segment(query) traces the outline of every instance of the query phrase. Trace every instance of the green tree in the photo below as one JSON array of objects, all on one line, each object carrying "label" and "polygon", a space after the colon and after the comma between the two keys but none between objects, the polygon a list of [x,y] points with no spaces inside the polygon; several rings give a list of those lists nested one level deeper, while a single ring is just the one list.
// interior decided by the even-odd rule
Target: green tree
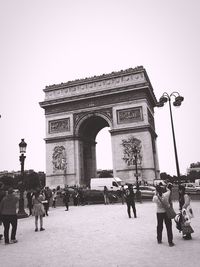
[{"label": "green tree", "polygon": [[113,177],[113,171],[111,170],[102,170],[101,172],[100,170],[99,177],[100,178],[109,178]]},{"label": "green tree", "polygon": [[3,183],[7,190],[9,187],[14,187],[14,181],[13,177],[5,175],[1,177],[0,176],[0,181]]},{"label": "green tree", "polygon": [[25,189],[29,190],[32,189],[42,188],[42,186],[40,182],[40,178],[38,173],[34,172],[30,173],[26,175],[25,175],[24,179]]},{"label": "green tree", "polygon": [[191,182],[195,182],[195,179],[200,179],[200,172],[196,171],[191,171],[187,176],[189,181]]}]

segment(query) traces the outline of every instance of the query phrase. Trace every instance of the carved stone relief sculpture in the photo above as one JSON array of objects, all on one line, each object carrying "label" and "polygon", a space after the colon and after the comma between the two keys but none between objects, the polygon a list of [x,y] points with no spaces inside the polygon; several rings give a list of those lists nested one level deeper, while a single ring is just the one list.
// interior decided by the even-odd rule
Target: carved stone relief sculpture
[{"label": "carved stone relief sculpture", "polygon": [[70,129],[70,122],[69,118],[64,118],[66,119],[62,119],[49,121],[49,133],[55,133],[69,131]]},{"label": "carved stone relief sculpture", "polygon": [[53,170],[54,172],[58,170],[65,170],[66,168],[67,163],[66,160],[66,151],[64,147],[65,146],[58,146],[54,147],[52,158],[53,168]]},{"label": "carved stone relief sculpture", "polygon": [[138,139],[132,136],[133,137],[131,137],[127,139],[123,139],[122,141],[123,151],[124,155],[122,159],[125,161],[128,166],[135,165],[134,148],[136,146],[139,152],[137,156],[137,164],[140,165],[141,165],[142,161],[142,154],[141,150],[142,146],[141,144],[141,140]]},{"label": "carved stone relief sculpture", "polygon": [[135,107],[137,108],[132,108],[120,110],[117,110],[117,123],[119,124],[126,123],[130,123],[139,121],[143,119],[142,112],[142,107]]}]

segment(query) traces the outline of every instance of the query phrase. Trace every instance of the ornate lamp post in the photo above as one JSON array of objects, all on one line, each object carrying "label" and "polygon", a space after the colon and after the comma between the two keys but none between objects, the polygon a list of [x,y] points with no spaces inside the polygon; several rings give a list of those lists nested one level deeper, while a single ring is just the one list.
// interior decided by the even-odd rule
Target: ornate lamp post
[{"label": "ornate lamp post", "polygon": [[21,154],[19,158],[21,165],[21,183],[19,188],[20,192],[19,207],[18,214],[18,218],[23,218],[28,217],[28,214],[25,212],[24,207],[24,163],[26,156],[23,154],[26,153],[26,149],[27,145],[24,140],[25,139],[21,139],[21,143],[20,141],[19,146],[20,152]]},{"label": "ornate lamp post", "polygon": [[140,149],[136,146],[134,146],[133,149],[133,155],[135,159],[135,168],[136,174],[135,172],[136,182],[136,198],[140,203],[141,201],[141,193],[139,189],[138,176],[139,176],[138,171],[138,156],[140,152]]},{"label": "ornate lamp post", "polygon": [[159,107],[163,107],[166,102],[168,101],[169,103],[170,116],[171,120],[172,133],[173,137],[174,149],[176,165],[177,175],[178,179],[178,183],[180,183],[180,174],[178,158],[176,144],[175,134],[174,127],[172,112],[171,103],[171,98],[174,97],[175,99],[175,101],[173,103],[174,106],[179,107],[184,99],[184,97],[180,96],[181,95],[177,92],[172,92],[170,95],[167,93],[165,91],[159,100],[159,101],[157,105]]}]

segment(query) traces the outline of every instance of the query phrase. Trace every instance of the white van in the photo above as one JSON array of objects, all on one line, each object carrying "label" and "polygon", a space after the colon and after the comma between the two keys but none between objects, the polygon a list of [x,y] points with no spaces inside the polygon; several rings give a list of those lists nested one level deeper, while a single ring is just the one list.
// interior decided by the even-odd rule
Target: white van
[{"label": "white van", "polygon": [[116,177],[111,177],[113,178],[91,178],[90,183],[90,189],[93,190],[99,190],[103,191],[104,190],[104,186],[105,186],[109,189],[108,190],[118,191],[119,189],[120,191],[121,185],[122,180],[120,178]]}]

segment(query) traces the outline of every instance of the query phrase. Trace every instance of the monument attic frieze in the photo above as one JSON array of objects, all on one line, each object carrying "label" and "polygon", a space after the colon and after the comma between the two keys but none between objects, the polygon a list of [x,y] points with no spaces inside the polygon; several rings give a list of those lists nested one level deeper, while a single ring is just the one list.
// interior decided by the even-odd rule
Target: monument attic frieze
[{"label": "monument attic frieze", "polygon": [[115,72],[106,75],[96,76],[92,78],[87,78],[79,80],[71,81],[73,82],[62,83],[58,85],[52,85],[48,86],[44,89],[45,95],[45,99],[46,101],[65,97],[69,97],[82,94],[91,93],[97,91],[103,91],[109,89],[115,88],[119,88],[125,86],[134,85],[143,83],[147,82],[146,78],[143,72],[145,70],[141,67],[137,67],[139,68],[124,70],[126,71]]}]

